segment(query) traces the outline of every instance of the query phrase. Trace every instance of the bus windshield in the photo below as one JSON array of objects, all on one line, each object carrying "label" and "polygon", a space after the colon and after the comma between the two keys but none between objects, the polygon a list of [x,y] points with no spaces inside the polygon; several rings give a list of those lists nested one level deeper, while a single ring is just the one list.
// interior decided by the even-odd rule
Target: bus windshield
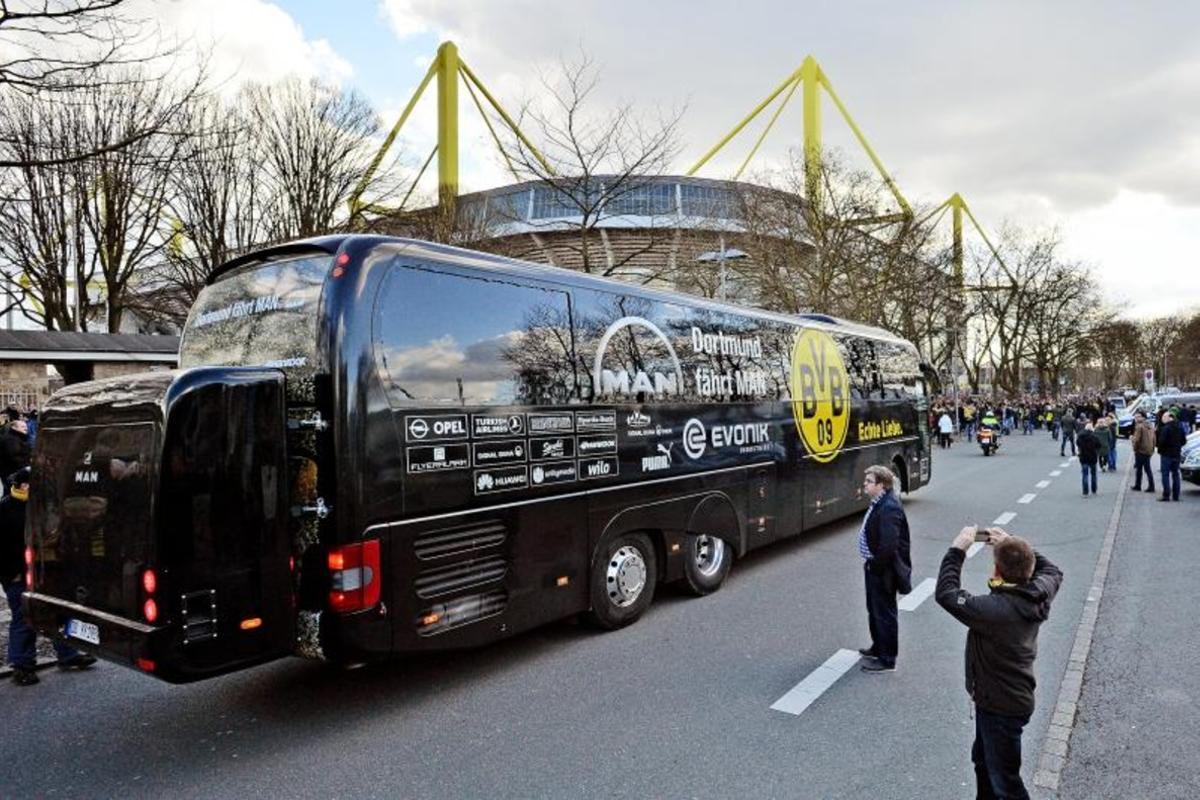
[{"label": "bus windshield", "polygon": [[317,309],[324,280],[332,265],[333,257],[321,255],[286,259],[253,265],[228,275],[202,290],[193,307],[184,330],[180,353],[180,366],[224,365],[271,366],[308,374],[317,368]]}]

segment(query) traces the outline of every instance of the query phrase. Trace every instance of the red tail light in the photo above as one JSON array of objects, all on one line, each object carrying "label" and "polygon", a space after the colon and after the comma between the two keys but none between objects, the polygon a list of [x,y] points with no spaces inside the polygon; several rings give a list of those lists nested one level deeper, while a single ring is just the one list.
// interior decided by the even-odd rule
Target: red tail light
[{"label": "red tail light", "polygon": [[332,610],[341,614],[371,608],[379,603],[381,584],[380,573],[380,545],[378,540],[369,540],[362,543],[347,545],[331,550],[328,555],[328,567],[331,573],[331,590],[329,594],[329,603]]},{"label": "red tail light", "polygon": [[33,591],[33,575],[34,553],[32,547],[27,546],[24,551],[24,556],[26,567],[25,577],[26,591]]},{"label": "red tail light", "polygon": [[146,569],[142,575],[142,586],[147,595],[152,595],[156,592],[157,584],[157,577],[155,571],[151,569]]},{"label": "red tail light", "polygon": [[152,623],[156,621],[158,617],[158,610],[156,601],[152,598],[146,600],[143,605],[143,614],[146,621]]}]

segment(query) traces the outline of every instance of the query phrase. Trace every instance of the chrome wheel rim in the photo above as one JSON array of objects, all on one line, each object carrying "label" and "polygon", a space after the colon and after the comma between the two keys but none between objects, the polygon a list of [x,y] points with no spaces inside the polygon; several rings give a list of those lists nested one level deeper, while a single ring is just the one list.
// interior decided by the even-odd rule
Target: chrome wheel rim
[{"label": "chrome wheel rim", "polygon": [[705,577],[712,577],[718,573],[722,567],[725,558],[726,546],[725,542],[720,538],[706,535],[696,536],[693,554],[694,562],[698,573]]},{"label": "chrome wheel rim", "polygon": [[631,545],[624,545],[613,553],[607,566],[606,583],[608,595],[614,606],[624,608],[636,602],[645,588],[647,576],[646,562],[639,550]]}]

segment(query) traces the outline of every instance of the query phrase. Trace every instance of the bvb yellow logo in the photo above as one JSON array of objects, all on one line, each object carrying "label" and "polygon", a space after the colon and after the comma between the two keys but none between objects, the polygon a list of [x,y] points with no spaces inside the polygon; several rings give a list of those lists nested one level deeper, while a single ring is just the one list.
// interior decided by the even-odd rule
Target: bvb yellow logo
[{"label": "bvb yellow logo", "polygon": [[828,334],[818,330],[809,329],[803,331],[797,336],[792,349],[791,393],[794,417],[804,444],[814,460],[824,463],[835,459],[844,442],[849,428],[850,409],[847,371],[836,344]]}]

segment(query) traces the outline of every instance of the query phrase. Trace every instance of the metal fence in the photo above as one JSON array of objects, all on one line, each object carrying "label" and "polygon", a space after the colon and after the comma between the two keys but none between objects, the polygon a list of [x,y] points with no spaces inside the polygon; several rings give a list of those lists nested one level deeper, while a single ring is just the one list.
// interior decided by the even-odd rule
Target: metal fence
[{"label": "metal fence", "polygon": [[13,406],[23,411],[40,410],[50,393],[50,389],[39,389],[27,387],[7,387],[0,384],[0,409],[7,408]]}]

